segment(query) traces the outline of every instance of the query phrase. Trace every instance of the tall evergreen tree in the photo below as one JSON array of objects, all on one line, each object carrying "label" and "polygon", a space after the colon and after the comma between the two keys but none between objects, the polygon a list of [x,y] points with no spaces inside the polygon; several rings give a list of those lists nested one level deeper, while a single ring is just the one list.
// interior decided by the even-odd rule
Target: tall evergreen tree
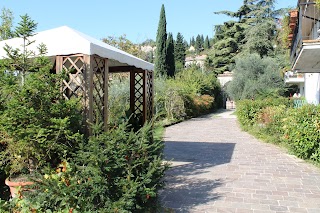
[{"label": "tall evergreen tree", "polygon": [[250,10],[249,14],[247,15],[251,18],[247,21],[249,25],[245,32],[245,36],[243,50],[246,53],[258,53],[262,57],[267,55],[273,51],[274,42],[276,35],[276,24],[275,20],[280,16],[284,9],[275,10],[275,6],[276,0],[247,0]]},{"label": "tall evergreen tree", "polygon": [[174,42],[173,38],[172,33],[169,33],[168,36],[166,47],[166,52],[167,70],[167,75],[171,77],[173,77],[175,73],[175,61],[174,46]]},{"label": "tall evergreen tree", "polygon": [[203,33],[200,38],[201,38],[201,47],[204,48],[204,40],[205,42],[204,38]]},{"label": "tall evergreen tree", "polygon": [[163,4],[161,8],[161,9],[159,22],[157,31],[156,44],[156,50],[155,67],[155,71],[157,74],[158,75],[165,75],[167,72],[166,53],[166,44],[167,38],[166,25],[166,21],[165,8]]},{"label": "tall evergreen tree", "polygon": [[182,66],[183,67],[184,67],[186,54],[186,48],[184,44],[184,39],[181,33],[179,32],[178,32],[175,44],[175,56],[176,62],[181,64]]},{"label": "tall evergreen tree", "polygon": [[[22,38],[23,40],[22,50],[16,49],[14,49],[6,44],[4,48],[8,56],[11,60],[12,61],[11,66],[16,70],[18,70],[21,75],[21,82],[22,86],[24,84],[26,72],[28,72],[33,71],[34,67],[33,61],[29,59],[35,57],[35,53],[33,51],[29,50],[28,51],[28,47],[35,42],[29,39],[34,35],[35,35],[35,31],[37,27],[37,23],[33,20],[32,20],[30,16],[26,14],[27,15],[20,16],[21,20],[18,24],[18,25],[15,29],[14,34],[18,37]],[[42,47],[40,51],[45,51],[46,47]]]},{"label": "tall evergreen tree", "polygon": [[195,43],[195,49],[197,54],[199,54],[202,50],[203,46],[202,45],[201,36],[199,35],[197,35]]},{"label": "tall evergreen tree", "polygon": [[194,47],[195,47],[195,42],[194,35],[191,39],[191,44],[190,45]]},{"label": "tall evergreen tree", "polygon": [[204,42],[204,49],[210,49],[210,42],[208,36],[206,36],[206,38]]},{"label": "tall evergreen tree", "polygon": [[215,14],[221,14],[226,15],[232,18],[238,18],[238,21],[226,21],[223,25],[219,25],[215,26],[215,35],[213,39],[213,47],[210,51],[206,60],[206,66],[213,69],[217,74],[221,73],[230,69],[230,66],[233,66],[235,62],[235,58],[242,48],[243,42],[245,35],[244,31],[248,27],[247,20],[249,18],[250,9],[247,3],[245,3],[249,0],[244,0],[244,4],[240,7],[238,11],[234,12],[230,11],[223,11],[215,12]]}]

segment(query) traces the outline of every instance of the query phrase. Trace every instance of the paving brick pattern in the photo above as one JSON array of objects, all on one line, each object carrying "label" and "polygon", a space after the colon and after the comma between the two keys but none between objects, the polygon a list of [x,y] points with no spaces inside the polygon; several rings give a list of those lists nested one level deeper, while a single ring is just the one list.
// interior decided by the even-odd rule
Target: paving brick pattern
[{"label": "paving brick pattern", "polygon": [[274,145],[262,142],[240,130],[235,117],[228,111],[222,113],[194,119],[166,128],[165,139],[166,144],[165,151],[166,160],[171,161],[172,167],[166,174],[167,187],[160,193],[162,205],[166,207],[169,212],[180,212],[209,213],[213,212],[248,213],[275,213],[286,212],[309,213],[320,213],[320,169],[286,153],[286,151]]}]

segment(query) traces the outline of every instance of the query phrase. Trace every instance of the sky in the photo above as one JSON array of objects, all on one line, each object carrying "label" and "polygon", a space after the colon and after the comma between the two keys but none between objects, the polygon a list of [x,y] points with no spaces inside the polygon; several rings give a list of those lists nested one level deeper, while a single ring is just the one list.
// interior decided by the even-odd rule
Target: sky
[{"label": "sky", "polygon": [[[211,38],[214,34],[213,27],[231,19],[223,15],[215,15],[214,12],[225,10],[236,11],[242,4],[244,0],[92,0],[88,1],[72,0],[53,0],[49,1],[43,0],[0,0],[0,8],[6,8],[11,10],[15,17],[14,21],[15,25],[20,20],[19,16],[27,13],[30,17],[38,23],[37,32],[67,25],[72,28],[97,39],[101,39],[110,36],[114,36],[118,37],[124,35],[131,41],[135,43],[140,43],[148,39],[155,40],[160,13],[161,5],[164,4],[166,13],[167,28],[167,32],[172,32],[175,39],[177,33],[180,32],[188,42],[192,36],[200,34],[207,35]],[[297,0],[278,0],[276,8],[291,7],[297,6]]]}]

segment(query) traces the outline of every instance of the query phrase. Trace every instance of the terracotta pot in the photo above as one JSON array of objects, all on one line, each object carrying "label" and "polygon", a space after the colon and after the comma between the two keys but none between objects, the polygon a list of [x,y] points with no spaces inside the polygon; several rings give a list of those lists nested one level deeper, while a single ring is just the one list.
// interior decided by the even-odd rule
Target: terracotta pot
[{"label": "terracotta pot", "polygon": [[22,195],[22,193],[21,192],[26,190],[25,188],[24,190],[24,186],[32,185],[33,183],[34,182],[26,181],[20,181],[14,182],[16,181],[10,181],[8,177],[5,181],[5,183],[10,189],[10,191],[12,198],[15,198],[19,196],[20,198]]}]

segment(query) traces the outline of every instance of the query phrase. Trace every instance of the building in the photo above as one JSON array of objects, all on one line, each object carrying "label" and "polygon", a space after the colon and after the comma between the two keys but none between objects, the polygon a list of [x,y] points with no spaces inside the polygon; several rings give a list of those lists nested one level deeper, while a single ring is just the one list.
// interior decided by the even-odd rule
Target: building
[{"label": "building", "polygon": [[188,57],[186,57],[185,62],[185,67],[188,67],[194,65],[194,64],[200,67],[200,68],[204,68],[206,57],[207,59],[207,55],[200,55],[193,57],[194,56]]},{"label": "building", "polygon": [[223,108],[228,109],[235,109],[236,106],[235,101],[234,101],[227,95],[226,88],[229,82],[232,81],[233,77],[233,72],[227,71],[226,70],[223,74],[219,74],[217,77],[221,86],[223,101]]},{"label": "building", "polygon": [[290,11],[290,21],[289,26],[291,30],[288,39],[292,41],[290,46],[291,50],[290,57],[292,65],[292,71],[286,73],[285,79],[286,83],[299,85],[301,95],[304,96],[308,103],[319,104],[320,98],[320,11],[320,7],[316,4],[316,0],[298,0],[297,10]]}]

